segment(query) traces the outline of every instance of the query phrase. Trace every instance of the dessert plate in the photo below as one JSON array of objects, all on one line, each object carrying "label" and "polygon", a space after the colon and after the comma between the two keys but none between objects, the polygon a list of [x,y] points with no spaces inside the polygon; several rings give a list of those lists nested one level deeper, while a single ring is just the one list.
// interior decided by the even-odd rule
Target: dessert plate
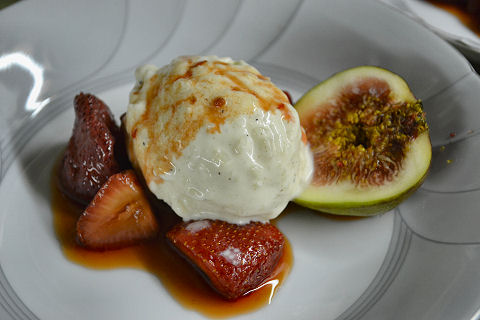
[{"label": "dessert plate", "polygon": [[480,37],[466,26],[454,15],[449,12],[423,0],[382,0],[403,10],[413,18],[417,20],[459,49],[464,54],[477,63],[480,63]]},{"label": "dessert plate", "polygon": [[480,193],[480,120],[480,80],[466,60],[449,45],[423,26],[388,6],[376,1],[325,0],[317,1],[199,1],[110,1],[94,3],[73,2],[60,6],[54,1],[16,3],[0,11],[0,209],[0,319],[204,319],[203,315],[185,308],[170,296],[159,279],[148,273],[135,269],[92,270],[65,259],[53,229],[50,187],[52,167],[69,138],[73,122],[72,98],[81,91],[95,93],[111,107],[117,118],[125,111],[135,67],[147,63],[162,65],[179,55],[192,54],[228,56],[248,61],[297,99],[316,83],[341,70],[360,65],[376,65],[392,70],[406,79],[416,96],[423,100],[430,128],[434,154],[430,173],[422,188],[397,208],[381,216],[362,219],[337,219],[298,207],[281,216],[277,224],[292,243],[294,266],[288,278],[268,305],[252,313],[239,315],[238,319],[480,319],[480,275],[480,242],[478,204]]}]

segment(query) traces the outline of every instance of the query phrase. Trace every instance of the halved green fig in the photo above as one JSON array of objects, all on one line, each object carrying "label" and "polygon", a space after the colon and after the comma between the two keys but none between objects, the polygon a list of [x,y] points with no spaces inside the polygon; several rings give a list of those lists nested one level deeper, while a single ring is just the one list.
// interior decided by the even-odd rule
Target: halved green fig
[{"label": "halved green fig", "polygon": [[329,213],[345,215],[368,216],[388,211],[396,206],[420,186],[425,178],[430,165],[432,153],[428,129],[421,101],[416,99],[405,81],[397,75],[387,70],[371,66],[361,66],[338,73],[310,90],[295,105],[314,156],[314,176],[311,183],[295,202],[306,207]]}]

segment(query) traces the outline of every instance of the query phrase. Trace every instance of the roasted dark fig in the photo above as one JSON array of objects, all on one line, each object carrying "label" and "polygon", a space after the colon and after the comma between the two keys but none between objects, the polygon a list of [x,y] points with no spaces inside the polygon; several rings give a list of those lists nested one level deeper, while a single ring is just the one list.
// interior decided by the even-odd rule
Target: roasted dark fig
[{"label": "roasted dark fig", "polygon": [[311,184],[294,202],[316,210],[334,214],[364,216],[385,212],[393,208],[420,186],[425,178],[430,165],[432,152],[428,129],[421,101],[416,99],[403,79],[387,70],[370,66],[363,66],[344,71],[333,76],[307,92],[295,105],[314,155],[314,176]]}]

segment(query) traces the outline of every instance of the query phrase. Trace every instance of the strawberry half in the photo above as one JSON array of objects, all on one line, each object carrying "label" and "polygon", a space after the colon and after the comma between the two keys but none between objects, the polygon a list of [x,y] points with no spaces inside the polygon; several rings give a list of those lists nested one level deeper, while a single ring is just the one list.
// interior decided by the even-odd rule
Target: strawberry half
[{"label": "strawberry half", "polygon": [[167,238],[176,249],[195,266],[199,269],[213,288],[224,297],[229,300],[233,300],[260,286],[272,273],[279,262],[283,252],[285,241],[283,234],[272,224],[256,222],[245,225],[238,225],[216,220],[201,220],[199,221],[183,222],[178,224],[167,233]]},{"label": "strawberry half", "polygon": [[144,240],[156,237],[158,233],[158,224],[142,187],[133,171],[129,170],[112,175],[100,189],[81,216],[79,218],[77,222],[77,239],[80,244],[90,249],[101,250],[114,249],[134,244]]}]

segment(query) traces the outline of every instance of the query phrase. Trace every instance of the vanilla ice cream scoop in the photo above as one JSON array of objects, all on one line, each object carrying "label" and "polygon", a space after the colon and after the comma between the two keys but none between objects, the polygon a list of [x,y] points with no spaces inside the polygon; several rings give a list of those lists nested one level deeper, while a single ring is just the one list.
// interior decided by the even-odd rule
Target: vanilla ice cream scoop
[{"label": "vanilla ice cream scoop", "polygon": [[300,125],[298,116],[285,94],[254,68],[242,61],[238,62],[228,58],[189,56],[178,58],[160,69],[150,65],[140,67],[136,72],[137,83],[131,93],[126,119],[129,158],[136,168],[141,171],[150,190],[160,199],[164,200],[183,220],[200,219],[218,219],[233,223],[241,224],[253,221],[267,221],[278,216],[292,198],[298,195],[309,183],[313,170],[312,157]]}]

